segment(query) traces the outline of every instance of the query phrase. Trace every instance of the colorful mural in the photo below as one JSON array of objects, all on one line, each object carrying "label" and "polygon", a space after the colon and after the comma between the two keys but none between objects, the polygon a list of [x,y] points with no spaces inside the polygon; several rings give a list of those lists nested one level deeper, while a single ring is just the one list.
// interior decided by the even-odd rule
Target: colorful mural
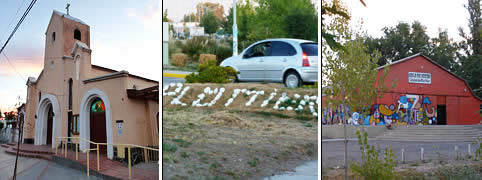
[{"label": "colorful mural", "polygon": [[399,99],[393,104],[388,105],[386,104],[375,104],[370,107],[369,115],[364,118],[362,113],[356,112],[350,113],[349,107],[346,107],[344,112],[343,109],[340,105],[337,109],[327,108],[323,108],[322,121],[322,125],[338,124],[342,124],[342,116],[345,111],[345,118],[349,124],[356,125],[387,125],[391,124],[396,125],[429,125],[438,124],[436,119],[437,115],[436,105],[432,103],[429,97],[427,97],[416,95],[403,95],[396,99]]}]

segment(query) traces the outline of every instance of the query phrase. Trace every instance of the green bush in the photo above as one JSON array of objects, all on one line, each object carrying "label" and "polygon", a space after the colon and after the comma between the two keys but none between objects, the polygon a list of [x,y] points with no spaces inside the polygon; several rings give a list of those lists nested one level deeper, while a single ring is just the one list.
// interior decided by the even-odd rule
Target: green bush
[{"label": "green bush", "polygon": [[227,58],[231,57],[233,55],[232,48],[233,47],[223,46],[225,45],[220,45],[219,47],[218,45],[214,54],[216,55],[217,59],[217,63],[218,65]]},{"label": "green bush", "polygon": [[199,54],[202,53],[203,50],[206,46],[208,42],[208,39],[205,37],[200,37],[196,36],[191,39],[187,40],[185,44],[182,47],[182,52],[188,55],[193,61],[197,61],[199,57]]},{"label": "green bush", "polygon": [[479,146],[477,150],[475,152],[475,157],[474,157],[477,161],[482,159],[482,139],[481,137],[477,137],[472,144],[475,145],[477,145],[478,143]]},{"label": "green bush", "polygon": [[202,64],[198,65],[198,74],[194,74],[194,73],[191,74],[186,76],[186,83],[226,83],[230,82],[234,79],[234,75],[238,73],[239,73],[232,68],[230,67],[221,67],[216,65],[216,60],[209,60],[206,64]]},{"label": "green bush", "polygon": [[384,150],[384,161],[380,157],[380,150],[376,149],[375,146],[368,145],[367,140],[367,132],[364,133],[363,142],[362,137],[360,131],[357,131],[359,146],[360,144],[360,150],[362,154],[362,163],[356,163],[352,162],[350,166],[355,173],[355,174],[360,176],[364,179],[378,179],[382,180],[389,179],[395,179],[395,174],[394,169],[396,165],[395,156],[393,153],[391,148],[389,147]]}]

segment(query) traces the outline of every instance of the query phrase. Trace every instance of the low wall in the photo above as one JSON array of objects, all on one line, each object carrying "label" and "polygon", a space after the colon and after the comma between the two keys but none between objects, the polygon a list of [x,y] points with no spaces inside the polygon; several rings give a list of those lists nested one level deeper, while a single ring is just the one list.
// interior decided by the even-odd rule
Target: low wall
[{"label": "low wall", "polygon": [[[347,138],[357,138],[357,134],[356,133],[358,129],[361,132],[366,131],[369,138],[375,137],[383,134],[387,129],[385,126],[359,126],[347,125]],[[337,139],[344,138],[344,129],[343,125],[323,125],[322,128],[322,136]]]}]

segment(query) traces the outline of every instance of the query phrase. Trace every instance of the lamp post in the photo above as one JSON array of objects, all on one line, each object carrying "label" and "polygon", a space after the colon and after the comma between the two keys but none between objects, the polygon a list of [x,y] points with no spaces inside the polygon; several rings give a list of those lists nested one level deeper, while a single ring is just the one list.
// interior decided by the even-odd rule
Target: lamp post
[{"label": "lamp post", "polygon": [[236,0],[233,0],[233,19],[234,17],[233,22],[233,56],[236,56],[238,53],[237,47],[238,43],[237,36],[238,32],[237,32],[236,15]]}]

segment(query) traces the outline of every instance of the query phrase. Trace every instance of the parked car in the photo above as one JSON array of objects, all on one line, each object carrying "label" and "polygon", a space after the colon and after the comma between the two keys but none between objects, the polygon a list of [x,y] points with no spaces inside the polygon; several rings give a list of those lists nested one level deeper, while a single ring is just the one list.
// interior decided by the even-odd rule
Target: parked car
[{"label": "parked car", "polygon": [[268,39],[254,43],[244,50],[237,56],[233,56],[224,60],[220,65],[224,67],[231,67],[240,72],[236,77],[235,81],[260,81],[283,82],[286,87],[298,87],[305,83],[313,83],[318,81],[318,44],[312,41],[297,39]]}]

